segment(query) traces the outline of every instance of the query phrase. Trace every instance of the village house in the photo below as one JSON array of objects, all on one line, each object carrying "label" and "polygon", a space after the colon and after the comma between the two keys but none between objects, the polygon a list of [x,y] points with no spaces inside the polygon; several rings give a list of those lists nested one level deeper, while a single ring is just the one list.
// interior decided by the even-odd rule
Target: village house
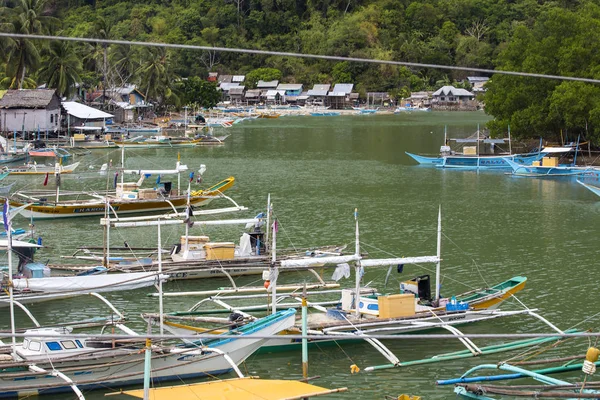
[{"label": "village house", "polygon": [[328,93],[327,98],[327,102],[326,106],[328,106],[332,109],[344,109],[347,105],[351,105],[351,101],[350,96],[353,88],[353,84],[336,84],[333,89]]},{"label": "village house", "polygon": [[128,85],[123,87],[106,89],[106,91],[98,91],[94,92],[88,96],[88,104],[100,108],[104,108],[108,111],[114,114],[114,122],[119,123],[124,123],[135,122],[136,116],[142,116],[146,110],[153,107],[145,101],[145,95],[139,91],[135,85]]},{"label": "village house", "polygon": [[0,100],[0,131],[7,132],[56,132],[60,130],[61,107],[61,102],[55,90],[51,89],[33,89],[31,90],[8,90]]},{"label": "village house", "polygon": [[[271,91],[275,91],[279,83],[279,81],[278,80],[268,81],[259,80],[256,86],[260,91],[260,96],[259,98],[260,102],[265,102],[269,99],[267,99],[267,94]],[[273,97],[275,96],[276,92],[272,92],[269,94],[272,98]]]},{"label": "village house", "polygon": [[471,90],[474,94],[483,93],[486,91],[484,85],[489,81],[489,77],[482,77],[479,76],[475,77],[467,77],[467,79],[472,88]]},{"label": "village house", "polygon": [[450,86],[444,86],[432,94],[432,109],[451,110],[477,110],[477,105],[475,101],[475,95],[467,90]]},{"label": "village house", "polygon": [[113,115],[89,106],[76,102],[63,102],[62,106],[65,111],[66,117],[65,126],[68,131],[74,130],[85,131],[103,131],[108,122],[112,122]]},{"label": "village house", "polygon": [[331,86],[330,84],[315,84],[312,89],[308,90],[307,95],[308,96],[307,103],[317,106],[324,106],[326,101],[327,95]]}]

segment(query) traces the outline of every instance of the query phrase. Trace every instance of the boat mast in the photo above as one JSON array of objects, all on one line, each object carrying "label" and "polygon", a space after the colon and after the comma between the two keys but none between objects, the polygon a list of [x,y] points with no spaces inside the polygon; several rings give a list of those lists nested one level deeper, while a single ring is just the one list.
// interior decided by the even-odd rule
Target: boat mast
[{"label": "boat mast", "polygon": [[268,252],[270,247],[269,243],[270,223],[271,211],[270,192],[267,199],[266,220],[265,245],[265,249],[267,253]]},{"label": "boat mast", "polygon": [[278,274],[278,270],[276,266],[276,235],[278,228],[278,224],[276,218],[273,223],[272,244],[271,252],[270,285],[272,300],[272,313],[275,314],[276,312],[276,290]]},{"label": "boat mast", "polygon": [[[178,186],[178,190],[177,195],[180,196],[181,194],[181,182],[180,159],[180,154],[178,151],[176,167],[177,172]],[[188,192],[189,194],[189,190],[188,188]]]},{"label": "boat mast", "polygon": [[508,132],[509,148],[509,154],[512,155],[512,147],[511,136],[510,125],[508,125]]},{"label": "boat mast", "polygon": [[355,315],[358,317],[360,313],[359,311],[360,291],[360,282],[361,278],[360,273],[361,268],[360,255],[359,231],[358,222],[358,210],[356,207],[354,212],[355,222],[355,235],[356,239],[355,244],[355,254],[358,259],[355,264],[355,280],[356,278],[355,287]]},{"label": "boat mast", "polygon": [[124,183],[124,168],[125,170],[124,160],[125,154],[124,156],[125,150],[125,146],[123,145],[121,149],[121,165],[122,169],[121,174],[121,183],[122,187]]},{"label": "boat mast", "polygon": [[4,205],[4,223],[7,234],[8,275],[9,285],[8,284],[9,294],[10,320],[12,340],[11,343],[11,355],[16,361],[16,342],[15,331],[16,333],[15,324],[14,307],[13,288],[12,281],[13,277],[12,266],[12,231],[9,201],[6,197]]},{"label": "boat mast", "polygon": [[[190,204],[191,183],[191,179],[188,183],[188,187],[186,207],[186,211],[185,232],[185,237],[184,246],[185,246],[183,254],[187,259],[189,247],[189,229],[191,221]],[[159,251],[160,253],[160,248]]]},{"label": "boat mast", "polygon": [[440,293],[440,281],[441,275],[440,277],[441,263],[441,204],[439,207],[438,219],[437,252],[436,274],[435,291],[435,300],[439,305]]},{"label": "boat mast", "polygon": [[161,232],[161,221],[160,217],[157,219],[158,223],[157,225],[158,229],[158,272],[159,304],[159,323],[160,335],[164,335],[164,330],[163,325],[164,321],[163,308],[163,298],[162,281],[161,277],[162,273],[162,255]]},{"label": "boat mast", "polygon": [[578,135],[578,137],[575,152],[573,163],[573,166],[576,166],[576,162],[578,150],[579,145],[580,141],[580,135]]}]

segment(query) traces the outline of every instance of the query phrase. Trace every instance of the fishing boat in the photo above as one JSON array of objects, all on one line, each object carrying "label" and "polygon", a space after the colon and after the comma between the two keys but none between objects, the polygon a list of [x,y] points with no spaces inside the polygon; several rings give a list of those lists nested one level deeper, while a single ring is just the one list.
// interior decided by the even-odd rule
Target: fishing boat
[{"label": "fishing boat", "polygon": [[[529,165],[517,161],[519,160],[506,160],[512,170],[512,175],[523,177],[548,178],[571,177],[576,177],[580,178],[587,177],[597,178],[600,177],[600,168],[592,166],[581,166],[577,165],[577,156],[579,145],[578,141],[576,146],[558,147],[546,147],[542,149],[543,158]],[[561,159],[563,159],[573,152],[573,157],[572,161],[561,163]]]},{"label": "fishing boat", "polygon": [[579,180],[577,180],[577,182],[587,189],[591,191],[593,193],[598,196],[600,196],[600,187],[586,183],[583,182]]},{"label": "fishing boat", "polygon": [[[58,185],[56,191],[15,192],[11,198],[11,204],[17,207],[30,204],[21,214],[28,218],[42,219],[69,218],[85,216],[104,216],[108,203],[111,209],[121,214],[170,210],[184,208],[188,203],[188,196],[180,190],[180,174],[189,168],[178,161],[174,170],[147,170],[143,169],[131,170],[121,169],[118,173],[121,177],[121,183],[117,182],[116,174],[114,183],[117,190],[102,193],[82,192],[60,192]],[[235,177],[230,177],[204,190],[195,190],[190,193],[189,202],[192,206],[208,205],[212,200],[223,196],[223,192],[232,187],[235,182]],[[156,187],[151,188],[141,188],[146,177],[158,175]],[[159,181],[162,175],[177,175],[178,188],[174,190],[170,181]],[[140,176],[138,182],[124,182],[124,175]],[[201,166],[200,175],[206,170],[206,166]]]},{"label": "fishing boat", "polygon": [[[105,128],[92,126],[79,126],[71,128],[76,131],[69,139],[69,144],[71,148],[94,149],[114,148],[118,147],[113,140],[114,139],[113,134]],[[114,133],[121,137],[121,132],[116,130]]]},{"label": "fishing boat", "polygon": [[[460,338],[462,334],[456,327],[463,324],[486,321],[511,316],[532,316],[548,324],[556,332],[563,333],[531,309],[505,311],[498,308],[503,302],[525,287],[526,277],[514,277],[494,286],[445,297],[440,294],[440,268],[441,214],[438,218],[438,251],[436,256],[405,257],[382,259],[362,259],[358,237],[358,222],[356,222],[356,252],[352,255],[324,257],[320,259],[298,259],[282,261],[280,266],[273,266],[262,276],[266,281],[264,287],[227,288],[211,291],[176,293],[165,293],[165,296],[206,296],[187,311],[164,315],[163,320],[174,323],[170,327],[181,334],[192,321],[205,322],[219,320],[208,315],[221,313],[220,308],[206,309],[208,305],[214,304],[223,308],[222,312],[235,311],[248,320],[253,320],[252,312],[263,312],[281,307],[298,307],[302,302],[298,291],[303,285],[290,285],[280,287],[277,283],[279,272],[287,268],[296,270],[310,268],[318,264],[337,264],[342,271],[349,268],[348,263],[355,263],[356,284],[354,289],[333,290],[334,286],[317,284],[307,287],[312,297],[323,293],[331,298],[332,293],[340,293],[342,297],[337,300],[320,301],[312,300],[308,303],[310,308],[316,311],[313,318],[308,318],[308,330],[315,335],[322,335],[323,339],[312,340],[316,344],[321,345],[338,338],[365,340],[377,348],[388,360],[390,364],[368,367],[368,371],[404,366],[396,356],[379,341],[370,337],[374,335],[392,335],[416,332],[439,328],[446,329]],[[423,263],[436,263],[435,293],[432,297],[429,275],[423,275],[401,283],[402,293],[390,295],[380,294],[374,289],[359,286],[364,268],[389,266],[394,267]],[[264,351],[282,351],[297,348],[298,341],[283,334],[269,341],[263,346]],[[259,299],[271,298],[271,304],[267,308]],[[298,326],[293,330],[287,331],[288,335],[298,333]],[[258,300],[260,304],[249,304],[250,299]],[[321,292],[312,290],[325,287]],[[292,293],[282,293],[291,289]]]},{"label": "fishing boat", "polygon": [[[24,341],[17,345],[14,312],[15,301],[13,295],[14,288],[11,284],[8,288],[12,342],[10,356],[0,358],[0,397],[18,397],[35,394],[51,394],[74,390],[81,399],[81,390],[123,386],[144,382],[153,383],[222,374],[234,370],[241,375],[237,366],[258,349],[267,337],[290,327],[295,320],[295,309],[284,310],[241,327],[233,327],[228,332],[206,339],[185,340],[184,344],[178,345],[166,342],[159,342],[152,345],[149,339],[145,340],[132,330],[121,324],[114,325],[125,333],[122,341],[101,335],[82,337],[69,337],[69,332],[61,329],[35,329],[26,331]],[[12,277],[11,248],[12,241],[9,233],[7,248],[9,256],[8,275]],[[13,214],[7,214],[8,233]],[[159,293],[162,293],[162,281],[159,280]],[[162,314],[162,298],[160,298],[160,311]],[[163,340],[163,331],[161,327],[160,333]]]},{"label": "fishing boat", "polygon": [[431,111],[431,107],[417,107],[411,105],[411,104],[407,104],[404,106],[399,106],[394,110],[394,114],[399,114],[405,112],[429,112]]},{"label": "fishing boat", "polygon": [[[492,400],[496,397],[489,396],[512,396],[522,398],[600,398],[600,387],[597,383],[587,380],[595,373],[600,350],[591,346],[584,355],[544,359],[528,359],[522,362],[514,360],[509,363],[503,362],[495,364],[482,364],[470,369],[459,378],[436,381],[438,385],[455,385],[454,392],[461,398],[472,399]],[[583,378],[576,382],[558,379],[548,376],[552,374],[567,373],[572,374],[577,371],[582,372]],[[522,385],[499,385],[488,382],[495,382],[531,378],[539,383],[535,385],[530,384]],[[549,364],[557,364],[559,365],[535,370],[528,370],[521,365],[547,365]],[[486,372],[497,372],[495,376]],[[584,363],[576,362],[583,359]],[[477,373],[485,373],[478,376]]]},{"label": "fishing boat", "polygon": [[[189,206],[183,213],[172,213],[154,216],[122,217],[110,215],[101,219],[101,224],[107,229],[159,225],[185,225],[185,232],[178,243],[174,245],[168,254],[170,259],[162,259],[162,254],[157,258],[158,251],[149,252],[149,248],[127,248],[118,249],[102,247],[94,248],[83,247],[70,256],[62,256],[66,258],[102,263],[111,270],[131,272],[138,271],[155,271],[160,262],[164,272],[169,274],[170,280],[180,280],[221,277],[227,277],[262,274],[264,269],[272,264],[291,259],[317,258],[342,254],[346,246],[327,246],[308,248],[279,249],[276,255],[271,251],[277,247],[276,236],[262,230],[263,225],[268,225],[271,218],[272,207],[268,207],[269,211],[260,213],[255,218],[223,219],[206,219],[206,217],[231,212],[246,211],[246,207],[238,205],[233,199],[227,198],[233,205],[232,207],[204,210],[192,210]],[[213,241],[206,235],[190,235],[191,226],[201,229],[213,226],[244,225],[247,232],[243,232],[238,243],[231,242]],[[78,271],[88,268],[83,266],[55,265],[54,269]],[[199,221],[192,218],[205,216]]]},{"label": "fishing boat", "polygon": [[312,116],[321,117],[325,117],[338,116],[342,113],[334,111],[333,111],[323,111],[319,112],[311,112],[310,115]]},{"label": "fishing boat", "polygon": [[60,163],[55,163],[54,165],[44,164],[39,164],[36,162],[30,162],[23,165],[7,165],[1,168],[3,172],[7,172],[11,175],[42,175],[59,173],[62,174],[66,174],[73,173],[75,169],[79,166],[80,162],[76,162],[68,165],[63,165]]},{"label": "fishing boat", "polygon": [[[168,275],[151,272],[142,272],[106,275],[105,270],[94,268],[90,274],[74,276],[51,276],[51,271],[46,265],[34,261],[34,252],[42,246],[33,240],[27,241],[13,240],[12,236],[16,231],[12,230],[9,238],[6,234],[7,239],[0,239],[0,248],[7,249],[9,240],[11,240],[10,253],[14,252],[19,258],[18,266],[14,275],[2,272],[2,279],[0,283],[0,307],[8,307],[10,300],[6,290],[10,287],[13,292],[13,299],[23,304],[66,298],[93,292],[97,293],[137,289],[154,285],[160,280],[163,281],[167,279]],[[17,209],[12,211],[14,213],[22,211]],[[6,271],[10,269],[2,267],[2,271]],[[98,272],[105,272],[100,276]],[[11,257],[9,257],[9,265],[11,262]]]},{"label": "fishing boat", "polygon": [[115,141],[115,144],[120,147],[129,148],[171,148],[190,147],[194,147],[199,144],[203,140],[200,138],[176,137],[163,135],[159,135],[157,136],[139,136],[132,138]]},{"label": "fishing boat", "polygon": [[[512,154],[510,131],[509,132],[508,138],[490,138],[482,134],[478,129],[473,137],[462,139],[447,139],[446,128],[444,132],[445,138],[445,144],[440,147],[440,156],[426,156],[405,152],[410,157],[422,165],[434,166],[441,168],[476,169],[510,170],[511,166],[508,161],[513,161],[522,165],[530,165],[544,157],[545,153],[541,151],[533,154]],[[487,145],[494,149],[504,144],[508,144],[509,150],[502,153],[492,155],[480,154],[480,144]],[[454,142],[459,146],[463,148],[459,150],[453,150],[449,144],[450,142]]]},{"label": "fishing boat", "polygon": [[357,115],[370,115],[374,114],[378,112],[379,108],[367,108],[353,107],[353,109],[357,111]]},{"label": "fishing boat", "polygon": [[[127,334],[123,340],[108,339],[102,336],[77,337],[71,338],[67,332],[45,329],[34,329],[26,331],[23,343],[15,346],[11,359],[0,361],[0,397],[8,397],[62,393],[72,391],[72,384],[80,390],[115,388],[143,383],[144,379],[144,338],[119,323],[118,327]],[[206,340],[187,341],[185,345],[154,344],[146,349],[150,354],[151,364],[150,379],[152,383],[219,375],[234,370],[239,372],[237,366],[257,350],[264,341],[264,337],[275,334],[291,326],[294,320],[295,310],[285,310]]]}]

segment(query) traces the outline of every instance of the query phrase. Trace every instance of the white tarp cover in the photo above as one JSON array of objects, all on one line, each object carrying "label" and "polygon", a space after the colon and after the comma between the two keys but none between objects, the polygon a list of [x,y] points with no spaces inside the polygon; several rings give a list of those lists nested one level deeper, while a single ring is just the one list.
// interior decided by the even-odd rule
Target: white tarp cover
[{"label": "white tarp cover", "polygon": [[544,147],[541,152],[544,153],[563,153],[568,152],[573,150],[573,148],[571,147]]},{"label": "white tarp cover", "polygon": [[[156,273],[141,272],[139,273],[120,273],[101,275],[54,277],[26,279],[21,278],[12,280],[15,290],[22,290],[27,289],[40,292],[87,292],[91,291],[98,292],[104,292],[120,290],[130,290],[150,286],[159,281]],[[167,279],[169,275],[160,275],[162,281]]]},{"label": "white tarp cover", "polygon": [[75,102],[63,102],[62,105],[64,107],[68,114],[80,119],[97,119],[110,118],[114,117],[113,115],[102,111],[92,107],[87,106],[83,104]]}]

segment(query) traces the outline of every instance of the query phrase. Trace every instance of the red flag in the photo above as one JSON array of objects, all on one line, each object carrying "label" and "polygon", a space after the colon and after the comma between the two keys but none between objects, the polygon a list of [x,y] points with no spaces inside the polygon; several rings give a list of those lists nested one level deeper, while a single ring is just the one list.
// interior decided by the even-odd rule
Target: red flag
[{"label": "red flag", "polygon": [[47,186],[48,181],[49,177],[49,173],[46,173],[44,181],[43,186]]}]

